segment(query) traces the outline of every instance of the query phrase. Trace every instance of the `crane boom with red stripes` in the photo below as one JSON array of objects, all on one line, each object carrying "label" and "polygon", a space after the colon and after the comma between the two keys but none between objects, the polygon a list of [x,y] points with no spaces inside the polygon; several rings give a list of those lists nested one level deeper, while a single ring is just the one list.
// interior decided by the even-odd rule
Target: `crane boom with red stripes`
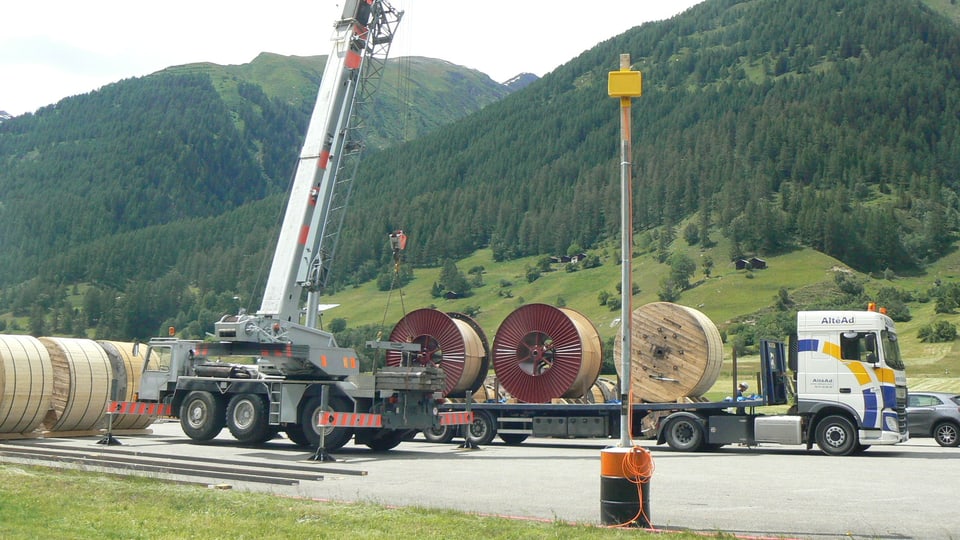
[{"label": "crane boom with red stripes", "polygon": [[285,321],[298,321],[300,313],[301,288],[313,293],[324,287],[332,255],[332,246],[340,226],[336,214],[345,208],[349,192],[352,159],[364,146],[356,128],[360,91],[376,85],[378,71],[373,64],[386,57],[395,29],[402,15],[383,2],[347,2],[343,16],[335,25],[333,49],[326,62],[313,114],[309,123],[299,160],[289,200],[259,314]]},{"label": "crane boom with red stripes", "polygon": [[359,155],[364,145],[359,129],[360,111],[378,86],[394,35],[402,15],[384,0],[349,0],[344,2],[343,15],[334,24],[332,51],[327,59],[313,112],[304,139],[260,308],[254,315],[242,313],[225,317],[215,324],[215,337],[227,341],[250,342],[282,342],[311,345],[310,357],[270,362],[280,374],[319,372],[332,377],[344,377],[357,373],[356,363],[341,361],[354,355],[348,350],[338,348],[332,334],[317,328],[318,298],[326,282],[349,197]]}]

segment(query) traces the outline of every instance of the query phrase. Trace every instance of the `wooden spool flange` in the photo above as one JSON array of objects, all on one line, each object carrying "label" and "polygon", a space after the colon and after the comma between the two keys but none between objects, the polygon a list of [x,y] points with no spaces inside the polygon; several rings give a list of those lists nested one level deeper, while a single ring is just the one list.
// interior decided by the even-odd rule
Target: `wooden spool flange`
[{"label": "wooden spool flange", "polygon": [[[702,313],[695,309],[668,302],[654,302],[633,310],[631,318],[631,389],[634,401],[653,402],[674,402],[684,397],[699,397],[711,388],[716,381],[722,365],[722,339],[714,323]],[[622,372],[621,359],[622,329],[615,342],[614,357],[618,375]]]}]

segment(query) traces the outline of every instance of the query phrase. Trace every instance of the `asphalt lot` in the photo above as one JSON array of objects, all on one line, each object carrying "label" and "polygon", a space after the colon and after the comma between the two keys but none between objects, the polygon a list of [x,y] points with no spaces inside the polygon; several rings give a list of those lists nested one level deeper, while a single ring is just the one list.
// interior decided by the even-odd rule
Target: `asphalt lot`
[{"label": "asphalt lot", "polygon": [[[870,448],[861,456],[836,458],[798,447],[763,446],[759,448],[727,447],[712,453],[682,453],[644,441],[637,441],[651,450],[656,470],[649,488],[649,516],[655,528],[726,532],[744,535],[796,538],[960,538],[960,513],[955,509],[960,488],[960,448],[941,448],[930,439],[914,439],[902,446]],[[531,439],[517,447],[495,442],[478,450],[463,450],[455,443],[435,444],[416,439],[385,453],[375,453],[363,446],[349,445],[335,453],[337,463],[309,461],[311,454],[281,438],[256,448],[236,447],[226,431],[208,445],[191,444],[175,422],[155,424],[150,435],[119,435],[122,446],[98,446],[96,438],[23,440],[17,445],[79,446],[94,455],[114,452],[194,456],[202,460],[226,459],[251,464],[314,465],[323,478],[289,485],[230,482],[236,488],[317,499],[454,509],[484,514],[598,524],[600,520],[600,453],[604,447],[617,444],[617,440],[581,439],[577,440]]]}]

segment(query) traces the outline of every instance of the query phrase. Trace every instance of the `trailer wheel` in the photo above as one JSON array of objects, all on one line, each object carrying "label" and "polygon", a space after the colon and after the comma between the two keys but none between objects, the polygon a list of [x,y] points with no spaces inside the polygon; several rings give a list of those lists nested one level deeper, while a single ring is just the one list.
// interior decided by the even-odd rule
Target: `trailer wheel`
[{"label": "trailer wheel", "polygon": [[665,427],[665,439],[668,445],[675,450],[691,452],[700,450],[704,442],[704,437],[703,428],[697,420],[689,417],[682,416],[672,419]]},{"label": "trailer wheel", "polygon": [[528,438],[528,434],[518,433],[499,433],[499,438],[504,441],[505,444],[513,446],[519,445]]},{"label": "trailer wheel", "polygon": [[185,434],[193,440],[202,442],[211,440],[219,434],[225,425],[226,421],[226,407],[225,400],[205,391],[191,391],[181,404],[180,413],[180,424]]},{"label": "trailer wheel", "polygon": [[[314,396],[307,401],[301,413],[301,426],[305,435],[309,442],[309,447],[318,448],[320,441],[319,417],[322,412],[353,412],[353,408],[347,400],[340,396],[330,396],[326,411],[321,407],[321,396]],[[346,427],[326,426],[324,440],[324,450],[331,451],[339,449],[346,445],[353,435],[353,429]]]},{"label": "trailer wheel", "polygon": [[845,456],[853,454],[859,445],[857,438],[857,433],[853,425],[847,418],[837,415],[833,415],[825,418],[819,422],[816,428],[816,441],[819,448],[825,453],[832,456]]},{"label": "trailer wheel", "polygon": [[934,427],[933,432],[933,437],[938,444],[943,447],[954,447],[960,445],[960,438],[958,438],[958,426],[950,422],[941,422]]},{"label": "trailer wheel", "polygon": [[466,426],[466,430],[465,439],[474,444],[480,446],[485,445],[490,443],[496,435],[496,427],[493,417],[485,411],[476,411],[474,414],[474,419],[472,423]]},{"label": "trailer wheel", "polygon": [[423,436],[428,442],[445,444],[451,442],[456,434],[456,426],[445,425],[443,426],[429,428],[422,430]]},{"label": "trailer wheel", "polygon": [[259,444],[271,439],[276,435],[276,431],[272,429],[268,422],[269,409],[265,398],[261,395],[247,393],[249,394],[237,394],[230,399],[226,414],[227,426],[231,434],[240,442],[244,444]]},{"label": "trailer wheel", "polygon": [[310,447],[310,440],[307,438],[301,425],[288,424],[284,429],[285,432],[289,440],[295,444],[302,447]]}]

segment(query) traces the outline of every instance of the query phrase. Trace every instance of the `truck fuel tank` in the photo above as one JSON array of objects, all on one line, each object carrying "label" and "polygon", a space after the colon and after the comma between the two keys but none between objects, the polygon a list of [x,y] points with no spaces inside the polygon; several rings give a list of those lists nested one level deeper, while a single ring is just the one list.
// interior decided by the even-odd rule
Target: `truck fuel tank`
[{"label": "truck fuel tank", "polygon": [[770,442],[784,444],[802,444],[802,417],[798,416],[779,416],[759,416],[754,418],[754,430],[756,442]]}]

